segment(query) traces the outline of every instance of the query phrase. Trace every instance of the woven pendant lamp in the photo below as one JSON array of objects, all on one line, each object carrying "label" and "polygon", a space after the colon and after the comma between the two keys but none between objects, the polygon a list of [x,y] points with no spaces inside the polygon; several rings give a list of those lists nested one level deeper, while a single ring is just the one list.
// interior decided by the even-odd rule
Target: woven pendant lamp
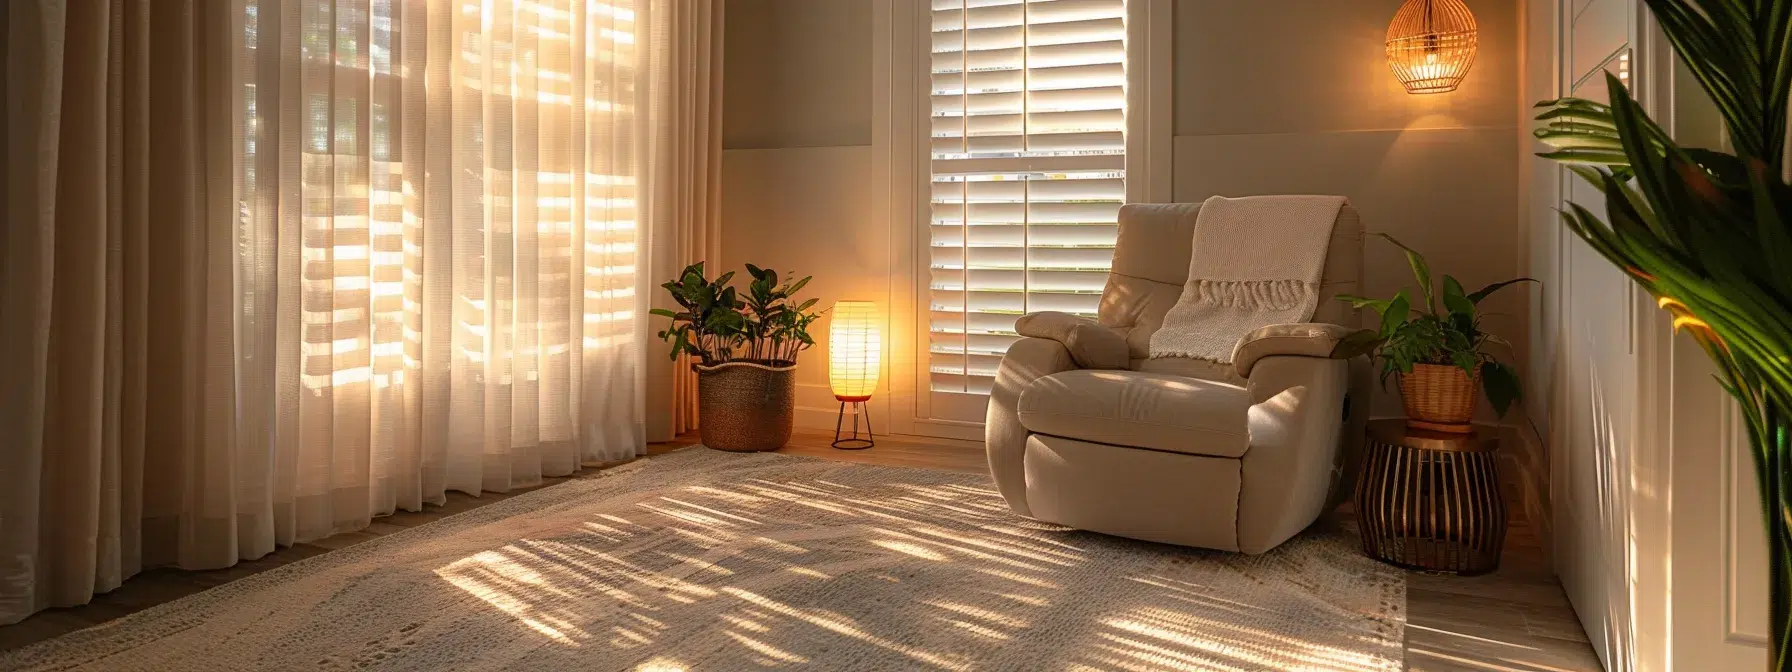
[{"label": "woven pendant lamp", "polygon": [[1462,0],[1408,0],[1395,15],[1387,33],[1386,50],[1390,68],[1410,94],[1442,93],[1455,90],[1470,70],[1475,60],[1477,45],[1477,26],[1473,15]]}]

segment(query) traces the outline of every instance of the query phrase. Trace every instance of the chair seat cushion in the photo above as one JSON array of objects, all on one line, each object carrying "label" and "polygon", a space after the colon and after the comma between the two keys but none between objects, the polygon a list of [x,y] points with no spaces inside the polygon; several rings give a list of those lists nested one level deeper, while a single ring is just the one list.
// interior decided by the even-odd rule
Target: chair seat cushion
[{"label": "chair seat cushion", "polygon": [[1080,370],[1057,373],[1035,380],[1022,392],[1016,413],[1022,426],[1032,432],[1091,442],[1196,455],[1241,458],[1249,447],[1248,416],[1250,401],[1248,390],[1236,385],[1172,375],[1132,371]]}]

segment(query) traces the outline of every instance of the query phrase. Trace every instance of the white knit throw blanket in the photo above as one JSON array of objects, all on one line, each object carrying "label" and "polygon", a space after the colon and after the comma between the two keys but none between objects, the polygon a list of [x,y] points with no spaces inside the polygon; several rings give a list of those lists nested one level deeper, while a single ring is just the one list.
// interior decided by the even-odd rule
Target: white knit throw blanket
[{"label": "white knit throw blanket", "polygon": [[1211,197],[1202,205],[1195,228],[1189,278],[1177,303],[1167,312],[1163,324],[1150,338],[1150,358],[1185,357],[1229,364],[1239,338],[1263,326],[1310,321],[1317,306],[1321,278],[1334,223],[1346,199],[1338,196],[1288,196],[1236,198]]}]

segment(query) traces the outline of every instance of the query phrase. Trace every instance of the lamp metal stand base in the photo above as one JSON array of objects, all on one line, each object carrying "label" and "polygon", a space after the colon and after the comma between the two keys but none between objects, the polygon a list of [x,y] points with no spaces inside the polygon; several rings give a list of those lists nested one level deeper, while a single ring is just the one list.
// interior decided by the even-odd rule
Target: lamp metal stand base
[{"label": "lamp metal stand base", "polygon": [[[836,397],[841,401],[832,448],[843,450],[864,450],[875,446],[870,418],[867,412],[866,402],[870,398],[846,398]],[[852,431],[850,435],[842,437],[843,422],[848,404],[854,407]],[[859,426],[861,415],[864,419],[865,432],[862,438],[859,432]]]}]

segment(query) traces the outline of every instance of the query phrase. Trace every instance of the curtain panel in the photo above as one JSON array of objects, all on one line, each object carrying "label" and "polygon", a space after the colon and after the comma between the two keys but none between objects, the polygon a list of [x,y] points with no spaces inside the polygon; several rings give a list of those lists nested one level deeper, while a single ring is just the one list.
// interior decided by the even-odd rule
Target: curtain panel
[{"label": "curtain panel", "polygon": [[12,0],[0,12],[5,58],[4,290],[0,290],[0,589],[0,624],[48,607],[79,604],[148,566],[219,568],[284,545],[365,527],[375,516],[444,501],[447,491],[502,491],[638,454],[644,446],[648,250],[686,194],[654,184],[680,175],[683,124],[664,114],[674,88],[720,74],[684,70],[675,54],[719,37],[719,25],[692,32],[695,0]]},{"label": "curtain panel", "polygon": [[0,8],[5,58],[4,101],[4,245],[0,247],[0,559],[0,623],[12,623],[41,608],[83,602],[149,565],[221,566],[253,551],[237,522],[271,514],[266,490],[248,481],[266,450],[237,426],[239,361],[231,346],[237,323],[231,287],[236,262],[230,137],[209,130],[229,127],[233,99],[227,65],[229,16],[202,0],[121,3],[14,0]]},{"label": "curtain panel", "polygon": [[445,490],[501,491],[576,471],[582,462],[631,458],[644,443],[641,426],[642,268],[637,262],[640,178],[644,171],[647,7],[633,0],[334,0],[246,0],[239,71],[244,105],[237,132],[241,144],[243,340],[245,359],[268,362],[272,395],[247,420],[272,440],[279,463],[273,486],[295,509],[276,519],[275,539],[317,536],[364,526],[373,515],[442,500]]},{"label": "curtain panel", "polygon": [[[650,210],[653,278],[648,285],[653,307],[677,310],[678,306],[657,284],[674,279],[681,269],[699,261],[710,261],[712,266],[720,261],[722,160],[723,42],[724,3],[720,0],[685,0],[664,6],[659,27],[664,30],[653,71],[665,74],[664,84],[653,93],[653,170],[647,206]],[[665,441],[698,428],[696,375],[688,354],[669,362],[656,345],[649,356],[650,440]],[[651,328],[655,334],[669,326],[662,321]]]}]

